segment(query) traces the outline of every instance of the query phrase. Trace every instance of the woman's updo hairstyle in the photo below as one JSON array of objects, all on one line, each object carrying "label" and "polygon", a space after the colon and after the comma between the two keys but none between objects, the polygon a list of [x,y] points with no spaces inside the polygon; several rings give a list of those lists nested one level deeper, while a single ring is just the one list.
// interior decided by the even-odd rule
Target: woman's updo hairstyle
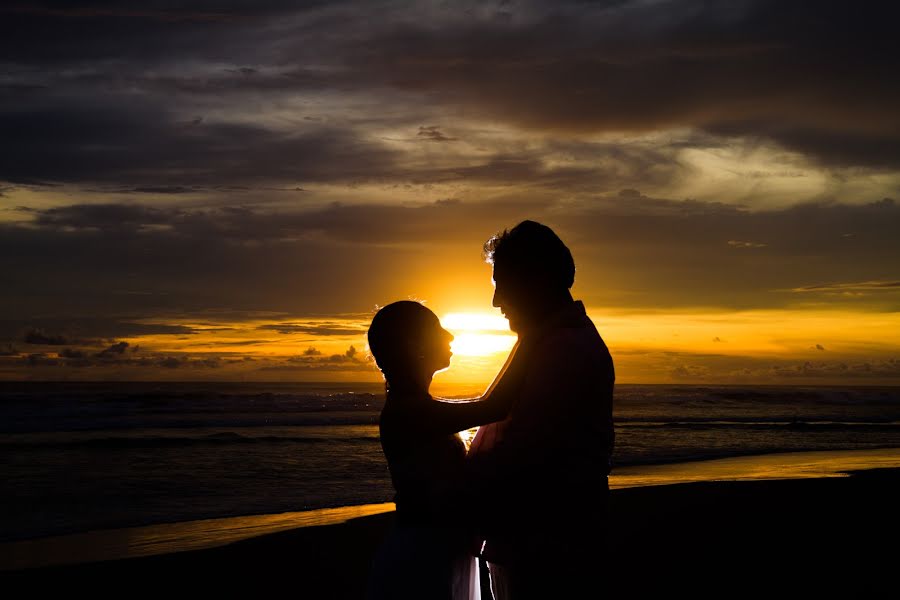
[{"label": "woman's updo hairstyle", "polygon": [[367,333],[369,349],[378,367],[382,371],[389,389],[391,381],[412,375],[411,368],[416,359],[416,355],[429,329],[437,318],[433,312],[418,302],[405,300],[394,302],[381,308],[374,317]]}]

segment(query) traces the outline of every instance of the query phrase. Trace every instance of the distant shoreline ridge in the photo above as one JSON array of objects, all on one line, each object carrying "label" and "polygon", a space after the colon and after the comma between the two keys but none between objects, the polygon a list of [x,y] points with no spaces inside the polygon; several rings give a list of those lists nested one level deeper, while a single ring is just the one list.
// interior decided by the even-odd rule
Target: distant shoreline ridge
[{"label": "distant shoreline ridge", "polygon": [[[340,524],[349,520],[394,511],[395,505],[389,502],[270,514],[226,517],[93,531],[4,543],[0,543],[0,571],[59,565],[85,563],[212,548],[249,538],[292,529]],[[610,489],[615,490],[629,488],[718,481],[750,481],[845,477],[853,471],[886,468],[900,468],[900,448],[772,453],[663,464],[616,467],[610,477]]]}]

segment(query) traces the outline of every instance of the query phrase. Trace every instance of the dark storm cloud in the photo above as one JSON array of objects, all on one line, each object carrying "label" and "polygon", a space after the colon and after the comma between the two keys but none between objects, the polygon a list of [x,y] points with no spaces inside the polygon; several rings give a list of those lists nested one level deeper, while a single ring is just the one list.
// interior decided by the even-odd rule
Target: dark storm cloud
[{"label": "dark storm cloud", "polygon": [[671,182],[686,173],[686,167],[680,163],[672,146],[665,143],[657,145],[598,142],[584,142],[569,140],[544,140],[513,152],[501,151],[474,159],[465,159],[464,164],[439,168],[422,168],[399,175],[415,183],[450,183],[454,182],[498,184],[517,186],[541,187],[557,194],[614,189],[629,185],[652,185],[661,186]]},{"label": "dark storm cloud", "polygon": [[104,357],[105,356],[113,356],[120,355],[124,354],[126,350],[129,346],[128,342],[122,341],[113,344],[108,347],[99,353],[98,352],[98,356]]},{"label": "dark storm cloud", "polygon": [[[166,354],[141,352],[138,356],[139,346],[131,346],[127,341],[118,341],[110,344],[98,351],[85,347],[78,348],[68,347],[60,349],[55,356],[47,352],[33,353],[18,357],[20,363],[32,367],[71,367],[76,368],[113,367],[117,368],[130,367],[159,368],[169,369],[182,368],[219,368],[222,364],[222,358],[214,355],[197,357],[171,356]],[[97,343],[88,340],[79,343],[86,344]],[[2,356],[20,356],[17,352]]]},{"label": "dark storm cloud", "polygon": [[33,367],[42,366],[55,366],[61,363],[59,360],[50,356],[45,353],[35,353],[27,355],[24,359],[26,365]]},{"label": "dark storm cloud", "polygon": [[[70,317],[29,317],[15,320],[0,319],[0,339],[20,339],[29,344],[59,345],[76,344],[98,344],[107,339],[146,335],[182,335],[195,333],[194,329],[182,325],[148,324],[136,323],[109,318],[76,316]],[[14,273],[6,270],[5,275],[13,277]],[[66,306],[64,303],[57,311],[63,312]],[[31,266],[39,267],[38,263]]]},{"label": "dark storm cloud", "polygon": [[[37,319],[36,315],[114,315],[119,318],[81,320],[76,323],[93,337],[125,337],[158,327],[160,333],[192,333],[194,329],[177,325],[177,319],[171,326],[125,325],[131,319],[172,315],[198,315],[197,311],[214,310],[247,318],[255,311],[331,315],[358,312],[371,305],[374,299],[393,295],[401,272],[409,271],[414,252],[408,241],[404,247],[390,247],[384,238],[384,246],[361,251],[367,238],[353,242],[345,235],[337,240],[324,225],[299,218],[243,209],[210,211],[134,211],[124,225],[107,227],[109,215],[76,208],[67,212],[55,212],[53,218],[24,225],[0,224],[0,276],[13,294],[0,294],[0,310],[9,321],[0,323],[0,330],[13,329],[0,340],[20,339],[25,326],[66,333],[53,319]],[[151,226],[146,226],[135,215],[146,217]],[[422,236],[411,236],[410,242],[422,241]],[[444,240],[454,232],[443,232]]]},{"label": "dark storm cloud", "polygon": [[41,211],[32,211],[36,216],[34,224],[39,227],[107,230],[112,229],[131,229],[155,225],[168,224],[172,219],[172,215],[167,211],[139,205],[111,204],[91,204],[87,205],[74,205],[49,209]]},{"label": "dark storm cloud", "polygon": [[[643,350],[629,351],[623,349],[617,353],[621,356],[638,355],[648,366],[676,381],[764,382],[781,381],[796,384],[804,380],[811,382],[831,382],[849,379],[875,381],[886,384],[900,376],[900,360],[894,357],[857,357],[840,360],[805,360],[787,357],[766,357],[755,355],[728,355],[677,351],[657,352]],[[819,354],[825,350],[814,346],[809,349]]]},{"label": "dark storm cloud", "polygon": [[439,142],[458,141],[458,138],[448,137],[440,130],[439,126],[420,126],[416,136],[425,140]]},{"label": "dark storm cloud", "polygon": [[[897,250],[893,228],[900,219],[900,205],[889,199],[862,205],[811,203],[770,211],[749,211],[738,206],[690,200],[680,201],[648,197],[633,189],[610,195],[598,195],[564,211],[543,202],[468,203],[456,201],[438,201],[417,206],[332,204],[323,208],[301,212],[275,212],[239,206],[212,210],[160,209],[131,204],[81,205],[30,211],[34,216],[28,230],[84,230],[81,236],[96,231],[148,229],[143,235],[195,239],[288,241],[313,233],[362,244],[393,243],[451,242],[464,237],[472,222],[493,215],[493,220],[513,226],[525,214],[553,215],[549,218],[577,237],[579,243],[589,240],[595,245],[617,244],[624,248],[637,244],[678,247],[707,246],[769,259],[783,252],[801,252],[811,249],[859,258],[860,253]],[[878,278],[846,286],[864,289],[893,288],[898,284]],[[796,291],[826,291],[831,284],[808,287],[797,286]],[[24,227],[10,227],[10,231],[23,231]],[[857,232],[847,237],[848,230]]]},{"label": "dark storm cloud", "polygon": [[[900,240],[896,234],[900,206],[887,200],[856,206],[820,203],[756,212],[721,204],[649,198],[634,190],[597,196],[574,206],[509,201],[493,204],[438,202],[420,206],[336,205],[303,212],[274,212],[244,207],[214,210],[136,209],[133,205],[75,206],[32,212],[32,223],[0,226],[0,269],[17,290],[15,297],[2,299],[7,314],[18,314],[23,309],[62,312],[69,306],[136,315],[182,313],[211,308],[280,311],[297,314],[358,312],[380,298],[401,296],[420,278],[433,281],[435,263],[454,270],[480,263],[480,244],[496,231],[529,217],[550,224],[571,248],[577,264],[576,290],[591,305],[672,306],[772,307],[807,301],[818,290],[817,301],[874,303],[898,307]],[[347,327],[287,319],[268,328],[293,333],[352,335]],[[97,320],[97,327],[84,327],[82,336],[121,338],[131,335],[120,322]],[[57,334],[75,334],[52,323],[29,320],[23,324]],[[158,333],[191,333],[190,327],[135,325],[137,331],[159,328]],[[851,282],[853,294],[823,293]],[[2,340],[22,339],[18,327]],[[59,289],[67,289],[65,304],[59,302]],[[130,290],[141,293],[111,294],[109,290]]]},{"label": "dark storm cloud", "polygon": [[375,367],[373,362],[352,345],[342,354],[335,354],[328,356],[324,356],[314,348],[310,348],[301,355],[287,358],[280,364],[260,367],[258,371],[274,371],[295,372],[318,371],[374,371]]},{"label": "dark storm cloud", "polygon": [[728,245],[735,248],[743,248],[747,249],[754,248],[761,248],[766,246],[766,244],[745,241],[735,240],[729,240]]},{"label": "dark storm cloud", "polygon": [[193,368],[206,369],[213,369],[222,367],[222,359],[218,357],[196,358],[192,359],[185,356],[178,357],[170,356],[151,359],[143,359],[133,362],[139,366],[156,367],[161,367],[167,369]]},{"label": "dark storm cloud", "polygon": [[[0,111],[0,179],[23,184],[50,181],[133,185],[118,191],[153,194],[188,194],[203,187],[235,191],[235,184],[251,183],[258,188],[268,181],[316,183],[473,183],[537,185],[558,190],[598,189],[626,185],[664,185],[685,172],[675,156],[676,146],[551,140],[516,151],[482,152],[478,158],[460,157],[448,166],[405,166],[403,152],[368,138],[360,131],[308,122],[286,129],[221,121],[188,122],[145,101],[122,105],[80,107],[76,104]],[[457,141],[430,125],[411,137],[436,142]],[[572,164],[547,165],[547,156],[577,161]]]},{"label": "dark storm cloud", "polygon": [[[649,304],[690,297],[696,302],[735,307],[783,306],[799,299],[795,288],[835,285],[848,281],[890,282],[896,279],[900,262],[900,239],[893,232],[900,221],[900,206],[879,201],[867,205],[809,204],[778,210],[755,212],[711,206],[702,212],[702,203],[683,215],[676,212],[680,203],[653,201],[650,214],[640,214],[640,202],[585,214],[551,216],[552,221],[572,246],[578,268],[575,282],[586,281],[598,293],[597,304],[604,300],[602,289],[620,287],[631,292],[614,300]],[[877,284],[843,299],[886,303],[896,309],[900,304],[896,289]],[[747,243],[729,244],[736,240],[754,240],[748,248]],[[669,213],[658,209],[666,204],[673,206]],[[843,234],[849,230],[860,233],[850,238]]]},{"label": "dark storm cloud", "polygon": [[801,293],[850,293],[886,291],[884,292],[900,291],[900,281],[865,281],[863,282],[855,282],[833,283],[806,286],[795,288],[789,291]]},{"label": "dark storm cloud", "polygon": [[798,378],[821,378],[830,377],[871,378],[877,377],[886,378],[900,378],[900,359],[890,359],[855,362],[827,361],[807,361],[800,363],[774,366],[768,371],[772,376],[791,379]]},{"label": "dark storm cloud", "polygon": [[221,2],[194,1],[188,4],[168,1],[130,2],[88,2],[68,1],[62,2],[19,2],[0,8],[0,55],[11,61],[29,64],[63,64],[75,61],[112,59],[127,60],[162,60],[175,56],[185,59],[224,59],[252,51],[253,31],[266,27],[268,20],[305,12],[327,2],[321,1],[265,0],[250,3],[236,0]]},{"label": "dark storm cloud", "polygon": [[191,184],[219,185],[230,182],[278,180],[309,181],[343,181],[368,180],[388,172],[393,165],[394,152],[359,138],[349,131],[308,126],[300,130],[276,131],[262,126],[221,122],[186,123],[164,110],[139,102],[120,105],[82,107],[71,105],[63,106],[10,109],[0,112],[0,179],[22,183],[34,180],[110,183],[143,183],[137,189],[160,189],[160,179],[167,182],[161,189],[180,190]]},{"label": "dark storm cloud", "polygon": [[296,334],[300,333],[318,336],[335,336],[358,335],[366,332],[367,327],[350,328],[336,324],[308,324],[286,323],[272,324],[259,326],[258,329],[264,330],[275,331],[281,334]]},{"label": "dark storm cloud", "polygon": [[[900,162],[900,136],[897,132],[900,124],[888,115],[873,116],[871,122],[858,124],[841,122],[842,115],[833,115],[834,120],[830,123],[825,119],[820,123],[795,125],[789,122],[757,121],[738,123],[715,123],[708,126],[707,131],[725,136],[748,136],[773,139],[788,148],[817,159],[821,164],[832,167],[861,166],[891,170],[895,170]],[[900,99],[900,94],[896,94],[893,101]]]},{"label": "dark storm cloud", "polygon": [[[602,165],[547,174],[529,157],[497,155],[474,166],[462,160],[462,169],[402,169],[406,155],[364,136],[368,122],[404,123],[412,139],[431,142],[464,142],[462,135],[434,125],[429,115],[463,115],[474,121],[496,121],[571,138],[681,128],[706,132],[706,144],[717,145],[732,139],[772,140],[830,166],[862,166],[893,169],[900,160],[900,80],[896,76],[900,41],[894,30],[900,8],[891,2],[868,2],[864,9],[834,0],[809,5],[766,0],[722,4],[687,0],[680,2],[553,2],[416,4],[353,2],[201,2],[186,8],[176,3],[18,3],[0,12],[0,178],[17,182],[90,182],[116,184],[165,194],[192,186],[267,180],[360,182],[374,179],[427,181],[466,178],[474,181],[543,175],[545,182],[583,180],[592,168],[595,183],[616,174]],[[340,105],[329,120],[303,113],[316,110],[307,98],[324,93]],[[287,97],[290,120],[264,121],[267,111]],[[625,155],[618,160],[640,173],[641,156]]]},{"label": "dark storm cloud", "polygon": [[527,127],[580,133],[586,131],[648,131],[662,128],[693,127],[719,134],[768,138],[830,164],[893,167],[900,156],[900,118],[895,108],[900,102],[900,83],[895,76],[900,45],[893,28],[900,13],[896,3],[874,2],[859,10],[840,0],[814,4],[774,2],[715,3],[686,1],[663,3],[629,3],[614,7],[559,4],[520,24],[473,22],[454,26],[403,25],[360,43],[354,58],[367,73],[406,91],[424,92],[468,105],[474,110]]},{"label": "dark storm cloud", "polygon": [[25,333],[23,341],[27,344],[50,345],[65,345],[73,342],[61,335],[47,334],[40,330],[32,329]]},{"label": "dark storm cloud", "polygon": [[[129,346],[128,342],[122,341],[112,344],[98,352],[92,352],[84,349],[70,348],[64,348],[58,354],[56,364],[75,367],[88,367],[100,365],[107,365],[137,364],[146,363],[147,359],[134,359],[125,355]],[[137,347],[131,347],[132,353],[136,351]]]},{"label": "dark storm cloud", "polygon": [[134,188],[130,191],[141,193],[154,194],[179,194],[190,193],[197,190],[193,188],[182,186],[144,186],[140,187]]},{"label": "dark storm cloud", "polygon": [[[26,213],[34,215],[29,227],[49,232],[56,231],[59,238],[85,236],[98,232],[129,234],[140,231],[143,236],[170,238],[172,242],[187,243],[193,240],[216,244],[254,240],[275,243],[313,234],[324,234],[333,239],[366,244],[373,243],[406,244],[427,241],[451,241],[459,238],[460,233],[470,229],[472,216],[513,219],[526,208],[544,209],[545,203],[487,204],[479,205],[443,200],[416,206],[388,205],[381,204],[361,205],[333,203],[321,209],[302,212],[273,212],[241,206],[227,206],[215,209],[153,208],[137,204],[79,204],[41,210],[27,209]],[[21,227],[7,226],[11,234],[28,235],[28,230]],[[126,245],[132,241],[119,240]]]}]

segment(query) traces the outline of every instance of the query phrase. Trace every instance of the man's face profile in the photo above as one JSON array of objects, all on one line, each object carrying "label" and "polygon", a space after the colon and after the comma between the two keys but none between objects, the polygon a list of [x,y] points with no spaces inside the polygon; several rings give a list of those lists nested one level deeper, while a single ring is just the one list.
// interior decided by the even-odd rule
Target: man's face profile
[{"label": "man's face profile", "polygon": [[512,273],[495,265],[493,272],[493,279],[495,288],[492,305],[499,308],[509,323],[510,330],[519,333],[526,327],[529,319],[528,302],[527,292],[519,277],[515,277]]}]

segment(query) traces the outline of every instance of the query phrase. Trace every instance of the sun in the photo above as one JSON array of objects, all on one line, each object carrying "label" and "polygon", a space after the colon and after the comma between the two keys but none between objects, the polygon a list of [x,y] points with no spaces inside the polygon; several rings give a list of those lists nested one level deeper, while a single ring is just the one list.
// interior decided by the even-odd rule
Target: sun
[{"label": "sun", "polygon": [[455,339],[451,344],[451,349],[455,355],[464,356],[486,356],[501,352],[508,352],[514,344],[516,339],[515,335],[509,331],[507,320],[501,316],[483,313],[448,313],[441,319],[442,325],[453,334]]}]

